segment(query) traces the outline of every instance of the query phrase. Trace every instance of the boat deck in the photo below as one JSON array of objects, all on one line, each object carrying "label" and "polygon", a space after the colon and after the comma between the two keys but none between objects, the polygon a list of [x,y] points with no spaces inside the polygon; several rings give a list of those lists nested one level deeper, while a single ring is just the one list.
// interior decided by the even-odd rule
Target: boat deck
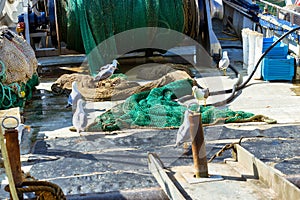
[{"label": "boat deck", "polygon": [[[190,171],[193,162],[192,156],[183,154],[184,150],[180,147],[174,148],[177,133],[177,129],[164,130],[150,129],[127,129],[111,132],[87,132],[80,135],[69,130],[72,125],[72,111],[65,108],[67,97],[54,95],[50,89],[55,78],[41,78],[41,83],[37,88],[32,101],[24,109],[24,123],[31,126],[31,133],[23,137],[31,138],[31,143],[21,144],[22,154],[22,169],[31,174],[35,179],[48,181],[58,184],[69,199],[89,199],[89,197],[98,195],[98,199],[106,192],[120,192],[129,190],[156,189],[160,186],[148,168],[148,152],[156,152],[166,167],[176,170],[183,166],[182,170]],[[281,176],[292,181],[296,184],[300,177],[299,156],[299,131],[300,127],[299,86],[290,82],[268,82],[261,80],[252,80],[247,87],[240,91],[237,97],[232,102],[222,107],[227,107],[233,110],[240,110],[264,115],[276,120],[278,124],[268,124],[264,122],[234,123],[204,127],[207,157],[211,157],[226,144],[238,141],[242,137],[246,138],[242,141],[241,146],[272,168],[277,170]],[[256,179],[252,179],[248,177],[247,181],[237,172],[225,167],[224,160],[232,157],[229,150],[216,159],[208,166],[225,179],[214,182],[202,183],[201,189],[194,185],[186,183],[182,186],[188,194],[190,190],[197,191],[205,200],[213,197],[217,199],[239,198],[244,199],[280,199],[276,191],[272,191],[268,186]],[[199,70],[201,77],[196,78],[200,84],[205,84],[211,91],[231,88],[235,80],[232,72],[228,71],[228,76],[223,76],[221,71],[212,68]],[[98,110],[105,108],[106,110],[120,102],[88,102],[85,109],[89,111],[89,122],[93,121],[95,117],[103,112]],[[242,69],[242,48],[227,48],[232,63],[241,73],[247,79],[246,69]],[[208,98],[208,104],[225,98],[225,94]],[[0,190],[0,198],[4,199],[10,197],[5,191]],[[2,175],[1,189],[8,183],[3,174]],[[221,45],[226,46],[228,41],[224,41]],[[237,43],[233,45],[242,46]],[[235,174],[225,174],[229,172]],[[81,194],[90,194],[85,196]]]}]

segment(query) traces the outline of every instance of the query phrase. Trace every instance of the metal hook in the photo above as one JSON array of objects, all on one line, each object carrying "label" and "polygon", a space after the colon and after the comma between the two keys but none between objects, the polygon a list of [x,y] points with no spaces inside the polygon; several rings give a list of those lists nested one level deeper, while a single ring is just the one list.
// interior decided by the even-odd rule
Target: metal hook
[{"label": "metal hook", "polygon": [[[4,117],[4,119],[2,121],[2,126],[6,129],[14,129],[18,127],[19,125],[19,121],[17,117],[13,116],[8,116]],[[5,122],[4,124],[5,120],[7,120],[8,119],[15,119],[17,123],[16,122],[16,126],[9,127],[5,126]]]}]

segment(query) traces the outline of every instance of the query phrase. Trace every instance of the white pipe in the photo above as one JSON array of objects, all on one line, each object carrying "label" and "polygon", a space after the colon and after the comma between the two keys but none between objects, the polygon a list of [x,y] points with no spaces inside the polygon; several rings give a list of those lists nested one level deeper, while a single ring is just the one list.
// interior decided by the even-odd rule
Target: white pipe
[{"label": "white pipe", "polygon": [[243,51],[243,69],[247,69],[248,65],[249,53],[249,42],[248,35],[249,31],[252,31],[248,28],[244,28],[243,30],[242,28],[242,35]]},{"label": "white pipe", "polygon": [[255,53],[255,42],[256,36],[251,30],[248,35],[249,45],[249,50],[248,63],[247,74],[250,75],[254,69],[255,59],[254,61],[255,57],[254,55]]},{"label": "white pipe", "polygon": [[[263,34],[256,32],[255,49],[255,56],[254,54],[255,65],[256,65],[262,54],[263,42]],[[261,62],[260,62],[256,71],[253,77],[255,79],[261,79]]]}]

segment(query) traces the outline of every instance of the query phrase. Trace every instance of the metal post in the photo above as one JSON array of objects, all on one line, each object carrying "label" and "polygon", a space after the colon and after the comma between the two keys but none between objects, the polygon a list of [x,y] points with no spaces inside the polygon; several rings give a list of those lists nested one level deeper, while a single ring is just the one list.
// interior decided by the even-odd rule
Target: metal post
[{"label": "metal post", "polygon": [[207,178],[208,176],[208,167],[207,162],[205,145],[204,136],[204,130],[203,132],[201,113],[191,113],[191,111],[189,115],[190,129],[190,135],[192,143],[192,151],[194,164],[195,172],[195,177],[198,178]]},{"label": "metal post", "polygon": [[[4,136],[6,140],[6,146],[8,158],[10,165],[11,170],[14,184],[16,188],[18,187],[22,187],[23,180],[22,175],[21,165],[20,154],[20,148],[18,138],[18,131],[19,130],[15,129],[19,124],[19,122],[17,118],[13,117],[7,117],[2,121],[2,125],[5,129],[6,128]],[[17,121],[17,125],[13,127],[7,127],[4,122],[5,120],[10,118],[14,119]],[[23,195],[22,193],[18,193],[18,199],[23,200]]]}]

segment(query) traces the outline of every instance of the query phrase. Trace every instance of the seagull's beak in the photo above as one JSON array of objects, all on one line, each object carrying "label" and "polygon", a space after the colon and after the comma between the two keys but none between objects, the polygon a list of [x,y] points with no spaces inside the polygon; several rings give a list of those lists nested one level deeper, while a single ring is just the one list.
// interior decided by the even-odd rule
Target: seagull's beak
[{"label": "seagull's beak", "polygon": [[30,126],[26,125],[25,124],[24,129],[27,129],[28,132],[30,132],[31,128]]}]

